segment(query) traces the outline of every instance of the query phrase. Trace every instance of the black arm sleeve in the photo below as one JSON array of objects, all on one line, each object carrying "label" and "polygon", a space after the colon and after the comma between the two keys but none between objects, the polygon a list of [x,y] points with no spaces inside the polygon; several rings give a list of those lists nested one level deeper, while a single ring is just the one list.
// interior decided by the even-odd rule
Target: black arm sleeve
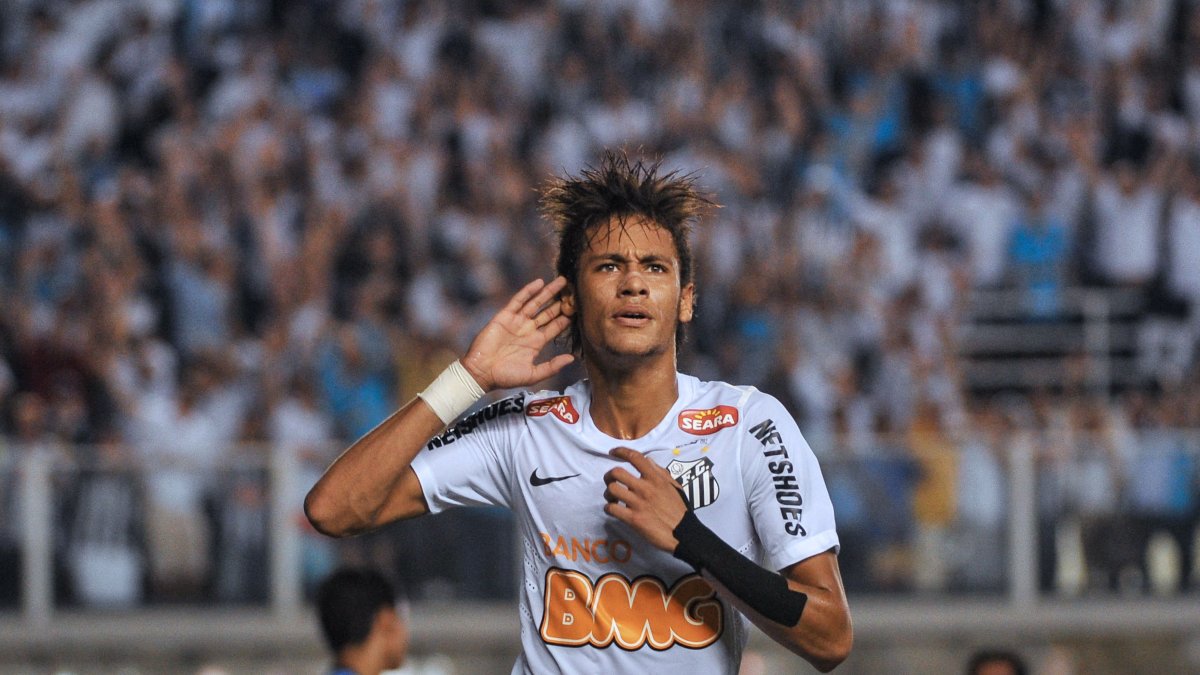
[{"label": "black arm sleeve", "polygon": [[685,514],[672,533],[679,542],[672,555],[689,564],[699,572],[706,571],[751,608],[771,621],[790,627],[797,625],[808,598],[805,593],[791,590],[782,575],[763,568],[738,552],[702,523],[689,505]]}]

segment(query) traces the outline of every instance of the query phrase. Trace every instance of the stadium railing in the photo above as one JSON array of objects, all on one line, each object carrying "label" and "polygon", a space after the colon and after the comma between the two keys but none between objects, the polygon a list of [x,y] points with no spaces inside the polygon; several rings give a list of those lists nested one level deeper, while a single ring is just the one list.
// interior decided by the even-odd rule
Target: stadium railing
[{"label": "stadium railing", "polygon": [[[305,453],[282,447],[248,446],[231,449],[225,460],[210,466],[159,466],[128,459],[76,461],[104,455],[94,448],[24,451],[9,444],[0,467],[0,653],[57,637],[69,644],[109,645],[115,625],[153,635],[162,612],[183,609],[187,628],[160,637],[160,648],[212,641],[228,646],[243,640],[294,640],[312,635],[304,600],[322,574],[341,560],[365,561],[393,572],[409,588],[424,623],[413,634],[420,645],[459,644],[445,635],[468,635],[479,647],[512,645],[515,559],[511,521],[502,509],[467,510],[392,526],[372,535],[333,543],[306,528],[301,509],[303,495],[335,448]],[[1118,435],[1023,430],[1007,434],[998,448],[977,436],[875,437],[856,443],[833,438],[820,458],[839,519],[843,573],[856,615],[856,627],[867,636],[945,631],[1037,632],[1069,630],[1114,631],[1143,630],[1188,631],[1200,624],[1198,541],[1200,504],[1200,432],[1161,428]],[[174,491],[193,497],[185,517],[153,522]],[[203,542],[191,542],[191,559],[177,548],[180,537],[197,533]]]}]

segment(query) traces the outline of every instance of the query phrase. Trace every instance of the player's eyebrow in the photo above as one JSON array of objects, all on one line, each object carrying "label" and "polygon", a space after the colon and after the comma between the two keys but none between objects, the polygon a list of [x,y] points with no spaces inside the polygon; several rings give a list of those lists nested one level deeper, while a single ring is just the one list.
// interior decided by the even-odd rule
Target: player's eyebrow
[{"label": "player's eyebrow", "polygon": [[[608,261],[620,263],[626,263],[631,260],[623,254],[618,252],[590,253],[587,257],[594,261]],[[637,257],[637,262],[644,264],[657,263],[666,266],[670,266],[672,262],[670,257],[655,253],[651,253]]]}]

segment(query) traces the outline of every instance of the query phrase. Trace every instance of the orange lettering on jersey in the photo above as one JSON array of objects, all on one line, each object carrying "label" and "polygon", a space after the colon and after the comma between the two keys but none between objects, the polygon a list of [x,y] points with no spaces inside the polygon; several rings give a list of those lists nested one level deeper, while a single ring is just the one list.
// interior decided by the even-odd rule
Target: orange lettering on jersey
[{"label": "orange lettering on jersey", "polygon": [[561,558],[572,561],[582,559],[586,562],[595,562],[605,564],[611,562],[624,563],[630,561],[632,554],[632,545],[624,540],[616,540],[581,538],[571,537],[568,544],[568,538],[564,536],[555,537],[548,533],[540,532],[546,558]]},{"label": "orange lettering on jersey", "polygon": [[580,417],[568,396],[560,396],[546,399],[542,399],[530,402],[526,409],[526,415],[530,417],[540,417],[551,413],[560,420],[568,424],[573,424],[579,421]]},{"label": "orange lettering on jersey", "polygon": [[648,576],[639,577],[631,583],[622,575],[615,573],[605,574],[593,585],[587,577],[576,571],[551,568],[546,575],[545,607],[539,632],[547,644],[569,646],[592,645],[601,649],[615,643],[624,650],[637,650],[648,644],[655,650],[664,650],[676,645],[696,649],[708,646],[719,638],[723,624],[723,613],[712,586],[696,573],[681,578],[669,591],[660,579]]},{"label": "orange lettering on jersey", "polygon": [[708,435],[725,428],[737,425],[739,418],[737,407],[723,405],[708,409],[691,409],[682,411],[678,417],[678,425],[683,431],[696,435]]},{"label": "orange lettering on jersey", "polygon": [[574,646],[581,646],[590,642],[592,619],[589,608],[591,602],[593,589],[591,582],[585,575],[574,571],[551,568],[545,588],[545,606],[541,629],[543,640],[551,644]]},{"label": "orange lettering on jersey", "polygon": [[553,551],[554,556],[570,557],[570,553],[565,538],[560,535],[557,540],[557,544]]},{"label": "orange lettering on jersey", "polygon": [[671,591],[672,607],[680,607],[679,620],[673,620],[672,629],[678,643],[690,648],[700,648],[712,643],[719,634],[722,621],[722,606],[715,598],[715,592],[711,585],[699,575],[690,575],[679,580]]},{"label": "orange lettering on jersey", "polygon": [[575,561],[578,557],[582,557],[585,561],[590,562],[592,558],[592,551],[588,547],[587,539],[585,539],[582,545],[577,538],[572,537],[571,542],[571,559]]},{"label": "orange lettering on jersey", "polygon": [[[595,642],[607,644],[615,639],[618,645],[625,649],[638,649],[648,641],[652,648],[660,650],[670,647],[673,638],[672,625],[675,618],[669,597],[664,594],[662,584],[656,578],[640,577],[631,584],[622,577],[606,575],[597,584],[595,590],[596,597],[593,610],[594,622],[591,636]],[[678,615],[682,616],[682,607],[674,606],[679,609]]]},{"label": "orange lettering on jersey", "polygon": [[614,540],[607,546],[613,560],[620,563],[628,562],[631,557],[632,547],[629,542],[622,540]]}]

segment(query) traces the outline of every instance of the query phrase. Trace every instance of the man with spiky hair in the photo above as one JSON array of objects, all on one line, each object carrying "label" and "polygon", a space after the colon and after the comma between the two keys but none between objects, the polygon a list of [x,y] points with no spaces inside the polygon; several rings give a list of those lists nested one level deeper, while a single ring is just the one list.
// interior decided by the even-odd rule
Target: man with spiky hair
[{"label": "man with spiky hair", "polygon": [[[837,563],[838,542],[831,506],[819,466],[794,421],[778,401],[750,387],[700,381],[675,369],[683,326],[693,318],[695,294],[688,234],[710,201],[698,192],[692,179],[609,151],[595,168],[552,182],[543,192],[542,206],[560,236],[556,279],[526,284],[475,338],[466,353],[414,399],[339,456],[307,496],[305,510],[317,530],[342,537],[398,520],[457,506],[501,504],[514,510],[522,552],[522,652],[513,673],[637,673],[654,672],[736,673],[747,638],[747,620],[825,672],[847,658],[853,633]],[[560,372],[579,355],[587,377],[562,391],[524,392],[502,399],[445,428],[489,390],[529,387]],[[543,347],[568,330],[573,352],[538,362]]]}]

